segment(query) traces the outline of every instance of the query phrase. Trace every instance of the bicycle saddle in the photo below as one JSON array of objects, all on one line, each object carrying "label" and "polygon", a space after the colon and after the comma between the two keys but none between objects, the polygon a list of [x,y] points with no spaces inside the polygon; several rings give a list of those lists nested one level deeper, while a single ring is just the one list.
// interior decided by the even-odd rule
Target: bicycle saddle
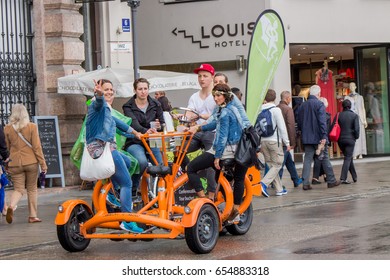
[{"label": "bicycle saddle", "polygon": [[164,176],[170,174],[172,174],[172,170],[170,166],[156,165],[158,166],[150,166],[146,168],[147,173],[153,176]]},{"label": "bicycle saddle", "polygon": [[230,158],[226,159],[220,160],[220,166],[222,167],[229,168],[234,167],[235,163],[235,159],[233,158]]}]

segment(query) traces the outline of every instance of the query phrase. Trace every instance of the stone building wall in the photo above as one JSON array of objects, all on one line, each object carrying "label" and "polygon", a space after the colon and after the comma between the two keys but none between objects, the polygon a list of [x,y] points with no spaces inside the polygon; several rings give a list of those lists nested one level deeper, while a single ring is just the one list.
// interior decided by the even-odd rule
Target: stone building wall
[{"label": "stone building wall", "polygon": [[[34,55],[35,70],[37,77],[36,89],[37,107],[37,115],[42,116],[58,116],[65,179],[66,185],[74,185],[80,183],[79,172],[71,163],[69,157],[70,151],[79,134],[83,118],[86,112],[85,97],[81,96],[71,96],[61,95],[57,93],[57,78],[77,72],[82,72],[85,70],[80,66],[84,59],[84,43],[79,39],[83,32],[83,17],[79,11],[81,4],[75,4],[73,0],[36,0],[33,4]],[[60,180],[54,179],[54,185],[60,185]]]}]

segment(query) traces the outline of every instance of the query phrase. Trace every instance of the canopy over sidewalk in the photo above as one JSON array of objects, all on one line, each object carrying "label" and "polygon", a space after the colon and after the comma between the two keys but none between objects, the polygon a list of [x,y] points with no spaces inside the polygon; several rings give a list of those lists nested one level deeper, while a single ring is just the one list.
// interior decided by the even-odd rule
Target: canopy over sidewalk
[{"label": "canopy over sidewalk", "polygon": [[[129,97],[133,95],[133,70],[127,69],[102,68],[102,69],[62,77],[57,79],[58,93],[63,94],[81,94],[89,96],[94,96],[93,92],[94,84],[93,80],[106,79],[110,80],[113,84],[116,93],[116,97]],[[140,70],[140,77],[145,78],[150,82],[150,92],[189,89],[200,89],[196,74],[191,74],[165,71],[149,70]]]}]

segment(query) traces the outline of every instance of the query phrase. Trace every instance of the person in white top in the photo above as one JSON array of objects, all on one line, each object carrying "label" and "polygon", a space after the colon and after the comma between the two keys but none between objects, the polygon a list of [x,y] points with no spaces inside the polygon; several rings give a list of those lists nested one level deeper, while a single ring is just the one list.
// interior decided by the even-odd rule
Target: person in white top
[{"label": "person in white top", "polygon": [[[198,74],[198,82],[201,88],[198,92],[196,92],[191,96],[187,107],[199,113],[201,119],[196,123],[201,124],[211,116],[216,105],[214,98],[211,93],[214,86],[213,82],[215,71],[213,66],[209,64],[201,64],[200,67],[195,69],[194,73]],[[189,153],[202,149],[205,151],[211,148],[214,140],[215,132],[213,131],[198,131],[193,137],[187,151]],[[215,171],[211,168],[206,169],[206,176],[209,192],[214,192],[216,184],[215,179]],[[184,170],[190,160],[186,157],[183,161],[182,168]]]},{"label": "person in white top", "polygon": [[355,83],[351,82],[349,86],[351,91],[349,95],[343,98],[351,101],[351,110],[356,113],[359,117],[360,129],[360,133],[359,137],[356,141],[354,150],[353,155],[354,158],[362,158],[362,155],[367,155],[366,141],[365,128],[367,128],[366,112],[364,104],[364,99],[360,94],[356,92],[356,88],[357,88]]},{"label": "person in white top", "polygon": [[264,102],[261,109],[268,109],[274,107],[268,111],[272,113],[272,123],[275,131],[274,134],[268,137],[261,137],[261,149],[266,163],[270,169],[262,179],[261,182],[262,188],[262,192],[265,197],[270,197],[267,191],[267,187],[272,184],[276,190],[276,195],[279,196],[287,194],[287,190],[283,188],[279,172],[282,166],[284,160],[283,143],[286,147],[286,151],[290,151],[290,144],[284,119],[280,108],[275,106],[276,92],[272,89],[268,89]]}]

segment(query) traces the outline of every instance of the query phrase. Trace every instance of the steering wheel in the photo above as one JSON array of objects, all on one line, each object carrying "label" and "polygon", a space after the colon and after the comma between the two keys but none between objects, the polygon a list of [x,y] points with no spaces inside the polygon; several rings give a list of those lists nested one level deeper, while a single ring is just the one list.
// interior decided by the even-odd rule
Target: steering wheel
[{"label": "steering wheel", "polygon": [[170,112],[170,113],[173,118],[178,120],[180,124],[182,124],[188,126],[201,118],[199,113],[189,108],[181,107],[174,107]]}]

